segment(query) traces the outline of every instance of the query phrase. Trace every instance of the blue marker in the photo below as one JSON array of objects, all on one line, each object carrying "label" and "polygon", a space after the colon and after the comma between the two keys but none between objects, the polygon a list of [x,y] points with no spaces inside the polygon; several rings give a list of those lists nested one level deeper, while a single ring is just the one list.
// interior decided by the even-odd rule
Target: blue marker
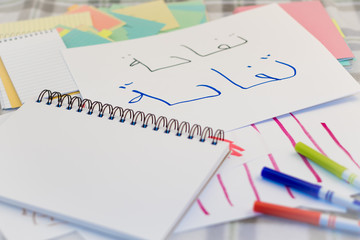
[{"label": "blue marker", "polygon": [[261,173],[262,177],[284,185],[298,190],[304,193],[312,196],[316,198],[322,199],[328,202],[351,209],[356,211],[360,211],[360,201],[354,199],[349,196],[345,196],[337,193],[331,190],[315,184],[311,183],[305,181],[266,167],[264,167]]}]

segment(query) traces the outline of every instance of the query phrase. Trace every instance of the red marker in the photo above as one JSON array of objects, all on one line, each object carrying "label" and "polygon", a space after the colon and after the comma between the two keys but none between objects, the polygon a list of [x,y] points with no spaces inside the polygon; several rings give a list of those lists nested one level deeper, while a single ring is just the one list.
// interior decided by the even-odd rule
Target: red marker
[{"label": "red marker", "polygon": [[348,231],[360,234],[360,221],[358,220],[347,218],[337,216],[320,212],[314,211],[305,210],[294,208],[273,204],[257,201],[255,201],[254,206],[254,211],[269,215],[275,216],[302,222],[308,223],[313,225],[342,230]]}]

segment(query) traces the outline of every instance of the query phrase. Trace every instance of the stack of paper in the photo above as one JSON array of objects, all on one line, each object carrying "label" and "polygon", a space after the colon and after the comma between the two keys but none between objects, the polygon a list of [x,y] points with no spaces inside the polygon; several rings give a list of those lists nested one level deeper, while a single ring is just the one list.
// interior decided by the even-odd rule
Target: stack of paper
[{"label": "stack of paper", "polygon": [[[360,136],[357,127],[360,117],[356,109],[360,108],[359,85],[343,67],[354,56],[319,2],[299,2],[236,9],[237,14],[207,23],[204,4],[200,1],[165,4],[162,0],[129,7],[115,5],[109,8],[96,8],[89,6],[72,6],[64,16],[86,16],[91,19],[91,24],[70,25],[63,22],[56,23],[56,30],[37,37],[43,40],[49,36],[53,37],[49,49],[34,37],[27,41],[27,49],[16,47],[17,51],[23,51],[25,58],[19,59],[15,51],[4,51],[1,44],[14,44],[9,42],[0,44],[0,56],[3,60],[0,85],[2,106],[10,108],[18,107],[28,98],[39,92],[35,87],[47,88],[65,93],[80,90],[82,97],[162,116],[227,130],[225,141],[229,146],[231,153],[177,227],[175,233],[258,215],[252,211],[253,201],[258,200],[296,207],[301,206],[345,213],[346,209],[310,198],[285,186],[277,186],[260,178],[260,171],[265,166],[326,186],[348,195],[356,194],[357,190],[339,180],[294,151],[294,144],[299,141],[305,142],[351,169],[360,170],[360,152],[357,146]],[[15,202],[10,201],[14,206],[0,205],[0,224],[5,235],[11,238],[22,238],[31,236],[35,239],[50,238],[76,231],[88,239],[113,239],[95,231],[99,226],[83,224],[87,229],[74,225],[69,212],[56,215],[57,219],[40,207],[31,211],[26,209],[30,201],[20,193]],[[26,64],[37,71],[47,70],[33,76],[42,83],[34,81],[35,86],[19,80],[30,74],[24,70]],[[40,56],[41,62],[35,66],[34,56]],[[69,89],[60,87],[67,82],[73,84]],[[39,205],[47,205],[46,199]],[[45,75],[49,70],[54,74]],[[49,56],[40,55],[41,51]],[[7,123],[14,129],[14,124]]]},{"label": "stack of paper", "polygon": [[[18,108],[29,95],[33,96],[34,92],[45,86],[54,86],[51,78],[61,77],[68,73],[60,54],[60,49],[65,48],[64,44],[54,31],[50,30],[60,24],[65,24],[71,27],[80,25],[89,26],[93,25],[89,13],[79,13],[81,14],[55,16],[38,19],[1,24],[1,30],[0,35],[8,37],[0,39],[0,101],[2,109]],[[69,74],[62,80],[60,85],[68,85],[68,87],[60,87],[67,92],[74,91],[77,89]],[[51,73],[54,67],[59,69],[49,76],[49,70]],[[6,67],[3,62],[5,58],[8,62]],[[17,60],[26,61],[21,64]],[[18,78],[17,74],[24,74]],[[57,64],[51,64],[55,60]],[[15,86],[21,87],[16,90]],[[58,81],[55,85],[59,86]],[[21,57],[17,57],[20,53]],[[54,55],[55,59],[51,59]],[[55,66],[60,63],[60,66]],[[38,74],[42,75],[40,78]]]},{"label": "stack of paper", "polygon": [[[336,20],[330,18],[320,1],[306,1],[302,2],[283,3],[279,4],[282,8],[305,28],[323,44],[344,66],[349,66],[354,57],[354,56],[350,49],[344,40],[344,36],[341,30],[336,23]],[[234,10],[234,13],[239,13],[251,9],[258,7],[260,5],[253,5],[251,6],[239,7]]]},{"label": "stack of paper", "polygon": [[[193,1],[167,4],[163,1],[156,1],[138,5],[134,7],[113,6],[109,8],[97,8],[85,5],[75,5],[69,8],[68,12],[62,15],[9,23],[1,24],[0,36],[5,36],[8,38],[3,40],[9,42],[16,39],[22,38],[20,34],[32,33],[37,32],[44,33],[52,28],[56,28],[64,43],[67,48],[77,47],[107,43],[131,39],[140,38],[191,26],[206,22],[206,12],[205,7],[202,1]],[[38,92],[39,88],[56,88],[57,85],[44,73],[41,77],[35,74],[30,74],[23,68],[27,65],[19,64],[14,68],[10,69],[10,63],[3,65],[0,60],[0,90],[1,94],[0,99],[2,109],[19,108],[26,98]],[[45,45],[51,47],[54,51],[56,48],[49,41],[41,48],[39,46],[39,52],[31,52],[27,51],[28,57],[22,60],[28,62],[29,58],[38,59],[42,52],[53,54],[46,50]],[[40,73],[48,66],[36,61],[29,68],[34,73]],[[7,50],[8,53],[0,52],[0,56],[9,55],[10,51],[14,55],[22,47],[17,45]],[[23,85],[24,78],[18,76],[16,72],[21,72],[26,75],[28,87],[24,90],[19,88],[19,85]],[[21,45],[27,49],[30,45],[27,39],[29,35],[25,35]],[[63,89],[64,93],[78,90],[76,86],[69,89]],[[42,37],[38,35],[38,40]],[[61,72],[66,72],[64,68]],[[48,70],[53,72],[52,68]],[[63,77],[61,74],[57,77]]]}]

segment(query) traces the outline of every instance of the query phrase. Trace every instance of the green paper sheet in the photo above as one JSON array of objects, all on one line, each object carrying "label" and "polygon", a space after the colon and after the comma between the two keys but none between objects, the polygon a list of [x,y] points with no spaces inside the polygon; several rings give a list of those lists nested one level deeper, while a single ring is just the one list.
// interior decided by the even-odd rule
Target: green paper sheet
[{"label": "green paper sheet", "polygon": [[199,0],[201,1],[190,1],[178,2],[168,3],[167,5],[169,9],[174,10],[194,11],[206,12],[206,8],[203,1]]},{"label": "green paper sheet", "polygon": [[203,1],[184,1],[186,2],[182,2],[168,3],[167,5],[170,10],[175,17],[178,22],[181,28],[179,29],[197,25],[202,23],[207,22],[206,9],[205,5],[204,5]]},{"label": "green paper sheet", "polygon": [[129,38],[127,30],[126,31],[125,27],[122,27],[115,29],[112,31],[112,35],[111,35],[108,37],[114,41],[119,41],[128,40]]},{"label": "green paper sheet", "polygon": [[93,45],[107,43],[111,42],[111,41],[95,34],[87,32],[84,32],[76,29],[72,29],[71,31],[62,37],[62,39],[64,42],[67,48],[71,48],[78,47]]},{"label": "green paper sheet", "polygon": [[204,13],[200,12],[192,11],[174,10],[170,9],[173,14],[178,22],[180,26],[178,29],[180,29],[197,25],[203,23],[203,22],[205,15]]}]

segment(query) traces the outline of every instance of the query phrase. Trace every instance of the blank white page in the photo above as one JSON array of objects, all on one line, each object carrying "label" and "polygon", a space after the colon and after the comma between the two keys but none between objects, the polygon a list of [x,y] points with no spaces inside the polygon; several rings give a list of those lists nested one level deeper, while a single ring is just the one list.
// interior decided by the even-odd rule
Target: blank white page
[{"label": "blank white page", "polygon": [[27,34],[21,36],[13,37],[9,39],[0,40],[0,54],[11,80],[22,103],[26,102],[26,99],[35,97],[42,89],[56,89],[61,92],[66,93],[77,91],[77,87],[68,69],[60,51],[66,48],[61,38],[56,30],[45,31]]},{"label": "blank white page", "polygon": [[174,133],[166,134],[162,131],[154,131],[151,127],[143,128],[138,124],[135,126],[95,115],[89,115],[84,111],[80,113],[66,108],[29,101],[13,114],[9,118],[0,128],[0,134],[5,137],[0,138],[0,151],[2,156],[0,160],[0,200],[21,207],[113,235],[146,239],[163,239],[168,236],[214,173],[228,152],[228,144],[220,142],[215,146],[208,141],[201,142],[194,138],[190,140],[184,136],[178,138]]}]

